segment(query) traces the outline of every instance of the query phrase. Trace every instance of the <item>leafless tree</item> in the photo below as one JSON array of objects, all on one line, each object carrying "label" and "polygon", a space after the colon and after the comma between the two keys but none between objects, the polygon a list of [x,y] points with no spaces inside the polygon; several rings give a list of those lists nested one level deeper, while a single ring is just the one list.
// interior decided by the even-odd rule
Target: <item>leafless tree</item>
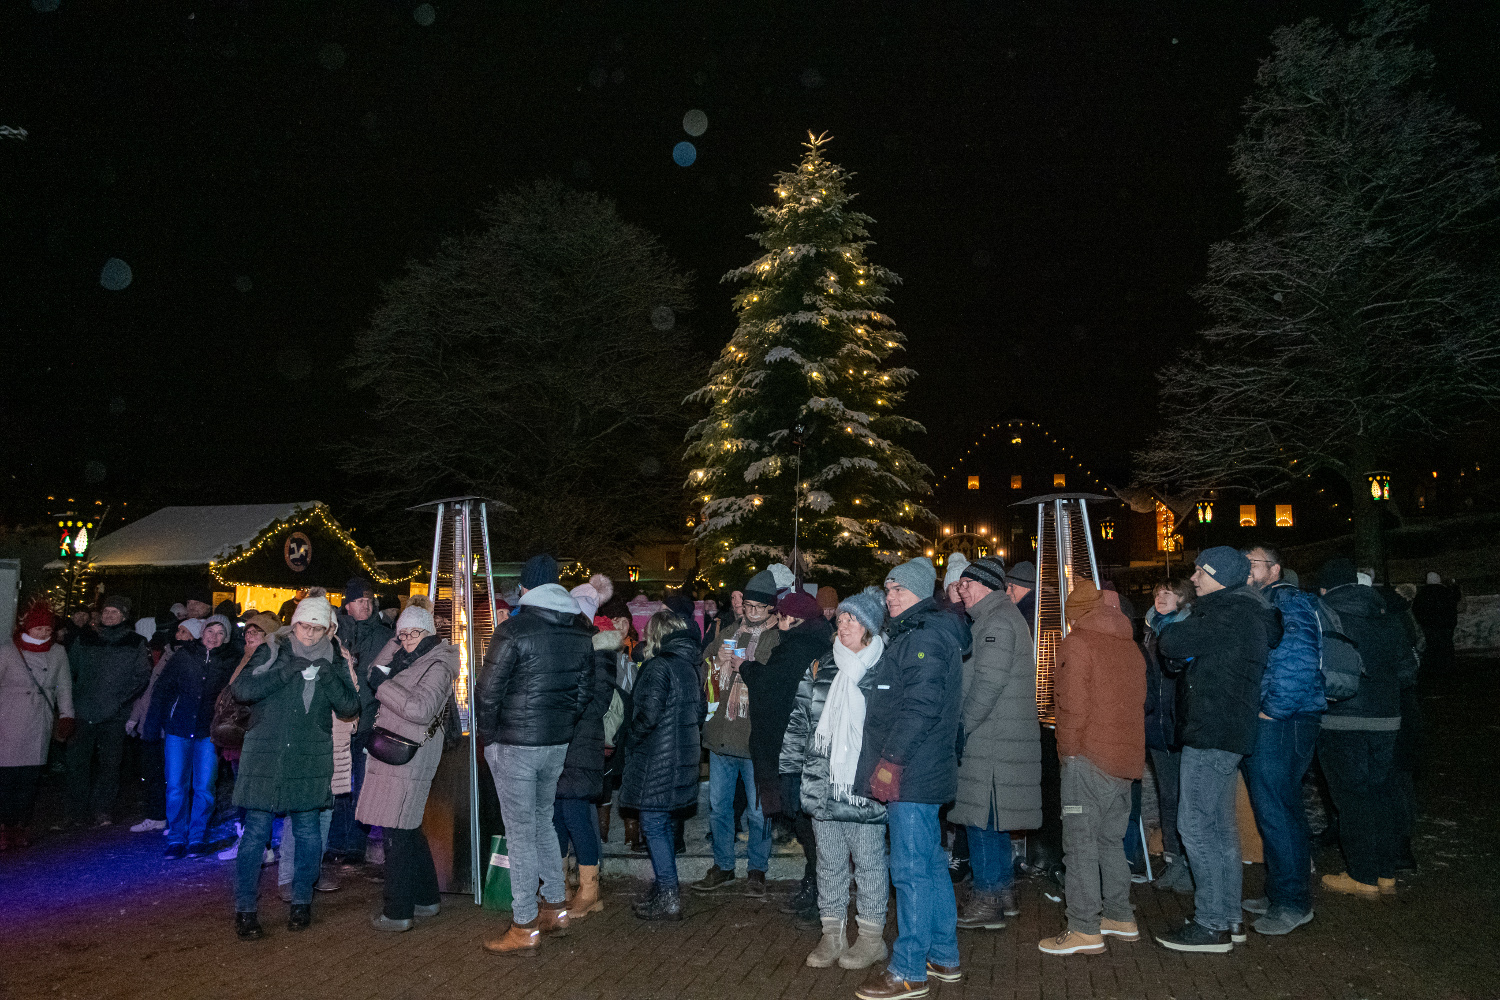
[{"label": "leafless tree", "polygon": [[343,467],[368,484],[367,501],[389,507],[459,493],[493,496],[516,510],[494,521],[495,547],[516,555],[545,548],[555,553],[608,564],[655,528],[683,528],[679,443],[689,422],[680,403],[705,366],[691,356],[677,317],[689,308],[688,277],[669,259],[653,235],[620,219],[611,202],[546,181],[508,191],[480,212],[482,225],[475,233],[447,239],[432,260],[409,265],[407,273],[389,285],[348,366],[353,391],[368,400],[375,432],[361,437],[343,453]]},{"label": "leafless tree", "polygon": [[1248,126],[1233,148],[1232,170],[1245,196],[1246,224],[1237,237],[1211,247],[1207,280],[1197,293],[1214,319],[1195,345],[1160,375],[1165,427],[1136,459],[1141,481],[1177,489],[1238,484],[1266,487],[1327,470],[1341,476],[1352,488],[1357,553],[1363,562],[1377,560],[1381,545],[1378,514],[1368,494],[1366,474],[1395,464],[1406,447],[1450,432],[1500,400],[1500,296],[1492,229],[1500,193],[1495,157],[1480,152],[1475,125],[1419,84],[1433,69],[1432,55],[1414,48],[1404,37],[1425,11],[1403,0],[1370,0],[1346,37],[1312,19],[1274,33],[1274,54],[1262,63],[1248,107]]}]

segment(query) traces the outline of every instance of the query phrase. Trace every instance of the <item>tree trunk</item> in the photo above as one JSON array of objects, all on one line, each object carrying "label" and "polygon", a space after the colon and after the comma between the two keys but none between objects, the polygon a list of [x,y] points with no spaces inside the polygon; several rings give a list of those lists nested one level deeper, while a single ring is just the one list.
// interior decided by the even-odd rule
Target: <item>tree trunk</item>
[{"label": "tree trunk", "polygon": [[1381,506],[1389,501],[1377,501],[1371,497],[1369,480],[1361,474],[1350,482],[1352,494],[1352,518],[1354,538],[1354,556],[1357,567],[1374,567],[1377,577],[1383,573],[1384,555]]}]

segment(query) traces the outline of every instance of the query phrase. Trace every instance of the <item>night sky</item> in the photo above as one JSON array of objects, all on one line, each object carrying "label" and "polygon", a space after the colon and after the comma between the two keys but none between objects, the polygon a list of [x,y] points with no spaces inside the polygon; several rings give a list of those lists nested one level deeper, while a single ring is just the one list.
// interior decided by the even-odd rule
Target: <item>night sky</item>
[{"label": "night sky", "polygon": [[[891,305],[919,374],[906,409],[932,432],[912,447],[939,468],[984,426],[1013,415],[1041,419],[1098,469],[1123,478],[1129,452],[1150,428],[1156,402],[1152,371],[1202,320],[1187,291],[1201,279],[1208,245],[1238,227],[1238,203],[1226,169],[1243,102],[1273,27],[1312,15],[1346,23],[1354,2],[865,4],[439,3],[429,26],[416,3],[107,2],[6,0],[0,11],[0,126],[26,129],[28,139],[0,137],[0,223],[4,224],[3,335],[0,520],[13,523],[46,514],[46,496],[80,493],[147,512],[160,504],[349,499],[332,462],[341,433],[365,419],[338,366],[387,280],[466,226],[496,189],[545,175],[612,197],[625,218],[652,230],[696,280],[697,311],[683,318],[704,356],[717,352],[734,326],[722,273],[753,258],[751,205],[767,202],[773,172],[796,164],[807,129],[832,133],[831,158],[858,173],[859,207],[875,217],[873,259],[904,277]],[[1500,18],[1493,0],[1442,0],[1419,40],[1438,56],[1438,89],[1496,139],[1500,92],[1493,82]],[[672,162],[688,109],[708,115],[691,168]],[[114,256],[130,265],[133,281],[121,292],[101,288],[101,268]]]}]

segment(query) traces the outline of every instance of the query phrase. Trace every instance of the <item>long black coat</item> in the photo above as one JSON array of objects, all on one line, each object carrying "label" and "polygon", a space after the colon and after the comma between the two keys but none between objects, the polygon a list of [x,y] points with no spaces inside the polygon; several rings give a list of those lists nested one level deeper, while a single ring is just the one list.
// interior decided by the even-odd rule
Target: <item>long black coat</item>
[{"label": "long black coat", "polygon": [[695,629],[683,629],[666,637],[656,655],[644,662],[632,692],[633,710],[621,743],[626,756],[620,799],[621,805],[646,810],[668,811],[683,808],[697,802],[701,748],[700,731],[707,709],[705,693],[697,671],[699,644]]},{"label": "long black coat", "polygon": [[604,716],[615,692],[616,658],[621,645],[619,632],[599,632],[594,637],[594,679],[589,702],[581,715],[568,748],[564,768],[555,793],[556,798],[594,801],[602,799],[605,767]]},{"label": "long black coat", "polygon": [[[569,744],[593,685],[593,655],[590,625],[575,611],[566,611],[536,603],[522,604],[519,611],[496,629],[488,647],[476,688],[478,730],[481,742],[520,746],[553,746]],[[536,591],[555,587],[562,597],[571,601],[558,585],[546,585]]]},{"label": "long black coat", "polygon": [[764,813],[769,816],[794,810],[798,803],[783,803],[779,775],[779,759],[800,683],[815,659],[831,658],[833,631],[826,619],[819,618],[806,620],[796,628],[781,633],[778,642],[765,663],[746,662],[740,670],[749,692],[750,708],[749,748],[759,800]]}]

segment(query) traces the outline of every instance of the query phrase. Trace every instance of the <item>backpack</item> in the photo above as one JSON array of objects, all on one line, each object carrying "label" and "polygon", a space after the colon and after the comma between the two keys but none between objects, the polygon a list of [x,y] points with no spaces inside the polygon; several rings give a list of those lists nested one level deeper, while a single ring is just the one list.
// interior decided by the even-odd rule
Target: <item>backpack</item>
[{"label": "backpack", "polygon": [[1325,695],[1329,702],[1343,701],[1358,695],[1360,680],[1365,672],[1357,644],[1343,632],[1341,620],[1335,611],[1319,598],[1317,602],[1318,617],[1323,639],[1320,664],[1325,686]]}]

